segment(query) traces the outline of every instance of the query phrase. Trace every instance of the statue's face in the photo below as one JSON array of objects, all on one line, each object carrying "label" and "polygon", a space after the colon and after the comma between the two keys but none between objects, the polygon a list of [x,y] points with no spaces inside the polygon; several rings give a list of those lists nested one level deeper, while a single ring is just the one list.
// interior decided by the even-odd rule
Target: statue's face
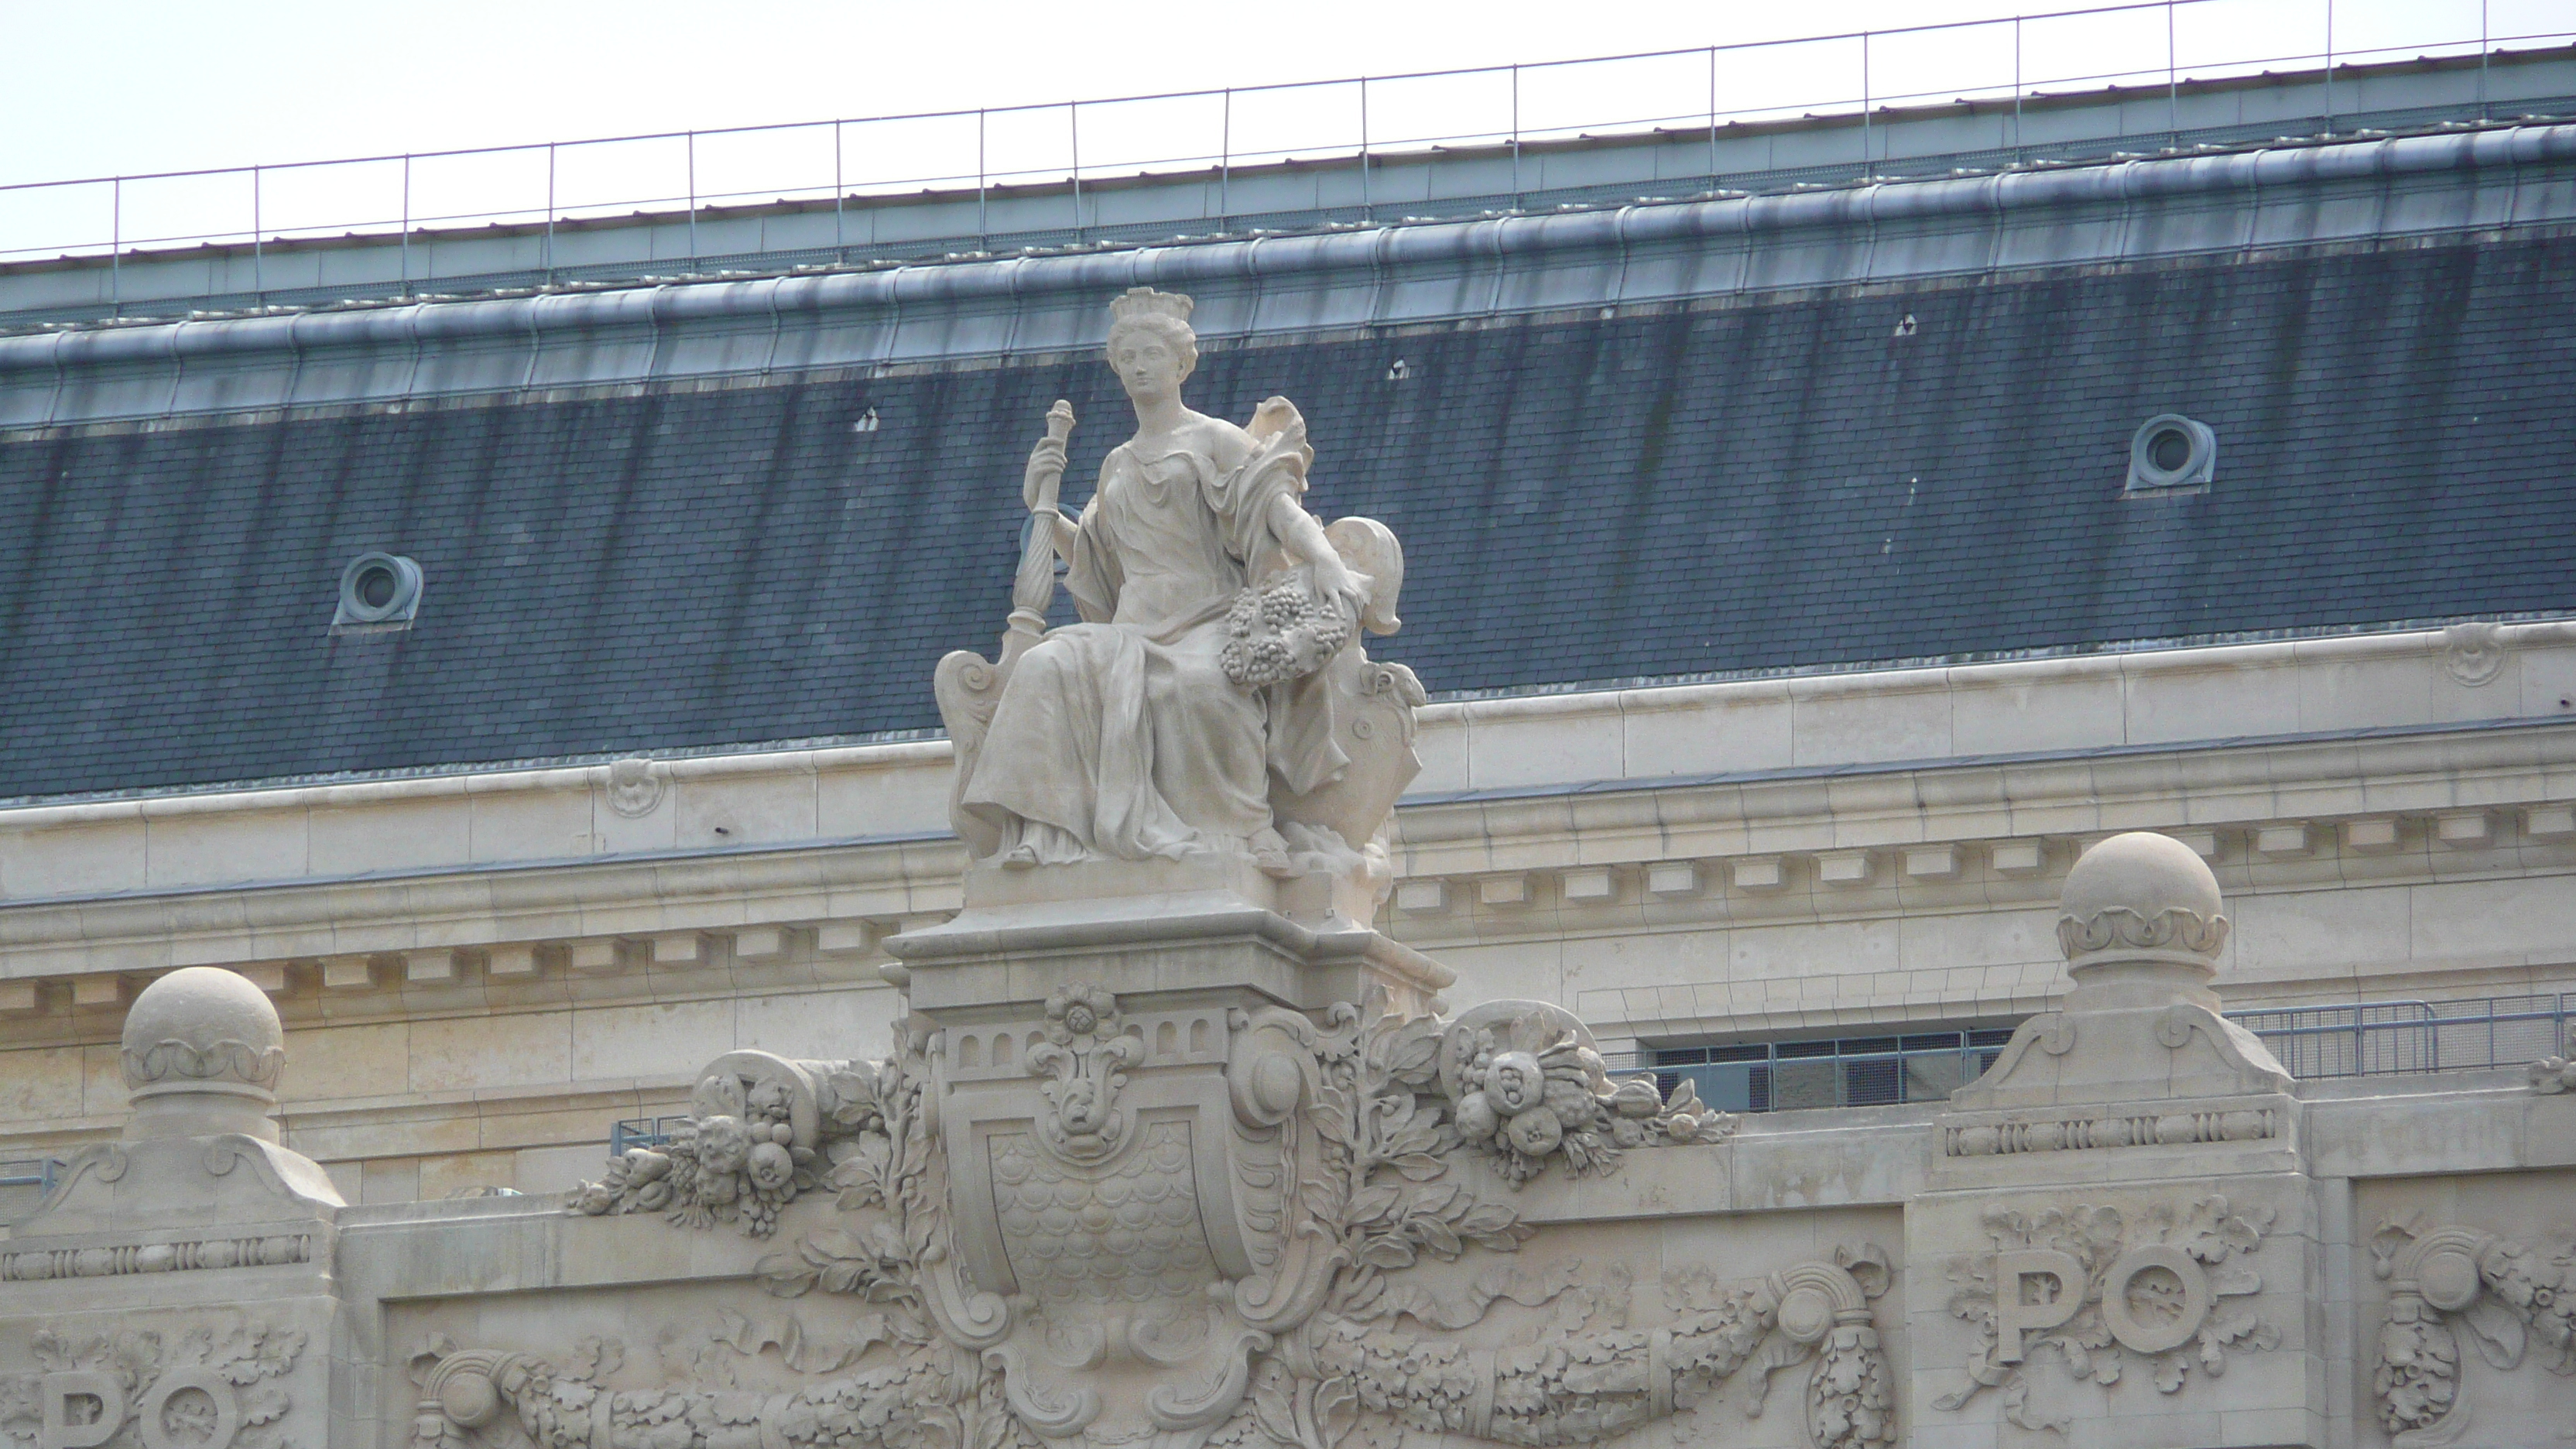
[{"label": "statue's face", "polygon": [[1178,392],[1184,373],[1182,358],[1164,338],[1142,327],[1124,329],[1111,345],[1109,361],[1129,396],[1135,399],[1165,397]]}]

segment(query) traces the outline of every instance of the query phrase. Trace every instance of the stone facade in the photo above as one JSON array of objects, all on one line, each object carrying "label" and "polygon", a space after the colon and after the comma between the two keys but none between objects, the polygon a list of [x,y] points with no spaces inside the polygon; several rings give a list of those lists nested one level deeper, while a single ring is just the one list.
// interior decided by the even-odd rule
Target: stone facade
[{"label": "stone facade", "polygon": [[[1187,411],[1190,299],[1130,286],[1105,339],[1138,424],[1079,517],[1057,505],[1075,409],[1030,418],[1017,575],[977,616],[1000,650],[952,652],[923,683],[946,736],[679,750],[22,800],[0,814],[0,1158],[53,1163],[0,1214],[0,1432],[32,1449],[1073,1449],[1424,1449],[1451,1440],[1526,1445],[2534,1445],[2576,1424],[2571,1045],[2465,1072],[2300,1081],[2227,1010],[2576,990],[2576,626],[2535,608],[2139,648],[1488,695],[1380,659],[1407,575],[1396,526],[1309,514],[1307,420],[1274,396],[1239,425]],[[1825,1112],[1734,1113],[1632,1048],[1977,1027],[2007,1038],[1985,1073],[1938,1100]],[[2515,192],[2527,266],[2570,215],[2567,128],[2529,127],[2459,150],[2355,147],[2429,173],[2558,176]],[[153,431],[159,419],[102,415],[0,439],[18,449]],[[1044,309],[1098,278],[1087,260],[1031,265]],[[1190,589],[1143,607],[1122,591],[1161,568]],[[119,404],[58,386],[47,410]],[[772,385],[708,367],[704,391]],[[604,1156],[611,1121],[652,1129]],[[1233,271],[1223,307],[1262,314]],[[222,343],[258,355],[260,318]]]},{"label": "stone facade", "polygon": [[[1508,996],[1554,1001],[1583,1015],[1611,1046],[1734,1031],[1827,1035],[1894,1022],[2016,1021],[2062,991],[2049,908],[2079,848],[2119,828],[2165,829],[2204,854],[2237,903],[2225,958],[2229,1007],[2517,994],[2576,985],[2566,951],[2576,858],[2560,700],[2576,687],[2576,635],[2564,623],[2502,625],[2498,672],[2476,687],[2456,680],[2444,631],[1924,670],[1429,705],[1418,713],[1422,773],[1392,822],[1394,881],[1383,929],[1460,971],[1453,1002]],[[113,1037],[136,985],[175,965],[226,964],[271,992],[305,1068],[286,1085],[286,1132],[359,1202],[434,1198],[482,1186],[558,1192],[592,1170],[608,1122],[675,1111],[711,1047],[825,1058],[885,1030],[899,1011],[885,941],[957,910],[966,860],[946,834],[947,746],[929,742],[634,763],[655,789],[629,814],[610,765],[43,806],[0,813],[0,880],[13,888],[0,1105],[14,1125],[0,1156],[58,1152],[117,1130]]]},{"label": "stone facade", "polygon": [[2549,1442],[2571,1413],[2565,1188],[2576,1159],[2576,1104],[2558,1079],[2411,1078],[2328,1092],[2305,1086],[2214,1009],[2233,908],[2198,852],[2169,835],[2122,833],[2088,850],[2065,876],[2054,924],[2071,986],[1947,1105],[1741,1119],[1603,1068],[1587,1025],[1546,1002],[1498,1001],[1446,1015],[1443,968],[1359,925],[1302,931],[1259,884],[1199,895],[1097,893],[1079,916],[973,882],[957,920],[891,937],[907,985],[890,1052],[806,1060],[735,1050],[706,1063],[667,1144],[632,1149],[574,1195],[349,1206],[315,1163],[275,1142],[276,1086],[296,1068],[271,1001],[235,971],[190,967],[156,980],[129,1011],[119,1058],[134,1108],[119,1141],[84,1149],[45,1206],[0,1242],[0,1428],[34,1446],[431,1445],[1251,1444],[1300,1449],[1397,1442],[1879,1444],[2522,1445]]}]

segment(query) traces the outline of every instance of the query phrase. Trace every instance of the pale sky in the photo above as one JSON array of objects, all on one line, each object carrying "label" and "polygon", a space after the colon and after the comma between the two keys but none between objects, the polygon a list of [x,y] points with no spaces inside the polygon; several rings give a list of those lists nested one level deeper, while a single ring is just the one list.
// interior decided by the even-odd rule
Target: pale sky
[{"label": "pale sky", "polygon": [[[1849,0],[1805,6],[1660,0],[1470,6],[1389,0],[1287,0],[1283,3],[783,3],[367,3],[0,0],[8,82],[0,87],[0,184],[1126,95],[1707,46],[2012,14],[2004,0]],[[1523,76],[1523,124],[1616,127],[1704,109],[1708,63],[1698,59]],[[2314,52],[2324,44],[2325,0],[2203,0],[2175,12],[2182,67]],[[2011,26],[1874,41],[1872,94],[2010,87]],[[1859,94],[1858,46],[1842,44],[1724,56],[1723,106],[1831,106]],[[2023,26],[2026,77],[2163,67],[2166,24],[2153,13]],[[699,143],[699,193],[831,190],[831,130]],[[1213,153],[1222,123],[1214,102],[1083,114],[1085,171]],[[401,215],[398,168],[264,176],[264,229],[352,224]],[[1372,137],[1461,136],[1508,126],[1508,82],[1488,79],[1372,88]],[[973,124],[844,130],[843,185],[911,184],[974,170]],[[558,211],[648,202],[685,191],[685,157],[677,145],[567,152],[558,163]],[[1241,98],[1230,125],[1237,150],[1348,151],[1357,137],[1355,89]],[[543,152],[482,162],[415,163],[412,216],[544,207]],[[2334,0],[2339,52],[2477,37],[2480,0]],[[248,228],[246,181],[128,185],[122,235],[173,236]],[[0,193],[0,256],[105,241],[107,188],[90,193]],[[995,119],[986,131],[992,170],[1062,168],[1069,142],[1062,112]],[[2490,34],[2576,29],[2572,0],[2485,0]]]}]

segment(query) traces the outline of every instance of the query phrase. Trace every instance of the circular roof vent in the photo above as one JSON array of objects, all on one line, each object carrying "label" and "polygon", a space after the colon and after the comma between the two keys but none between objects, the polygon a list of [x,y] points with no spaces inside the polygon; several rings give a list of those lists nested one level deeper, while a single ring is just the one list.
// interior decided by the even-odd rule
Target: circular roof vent
[{"label": "circular roof vent", "polygon": [[370,551],[355,558],[345,567],[340,580],[338,608],[332,626],[332,634],[398,631],[410,628],[421,603],[423,576],[420,566],[411,558]]},{"label": "circular roof vent", "polygon": [[2214,430],[2204,423],[2174,413],[2151,417],[2133,435],[2125,492],[2201,491],[2209,487],[2214,475],[2216,440]]}]

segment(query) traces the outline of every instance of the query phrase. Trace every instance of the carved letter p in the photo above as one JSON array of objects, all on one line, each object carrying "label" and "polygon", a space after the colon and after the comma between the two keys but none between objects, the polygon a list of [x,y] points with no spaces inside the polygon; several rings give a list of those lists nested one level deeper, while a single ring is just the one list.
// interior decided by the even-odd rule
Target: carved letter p
[{"label": "carved letter p", "polygon": [[[2072,1318],[2083,1303],[2087,1276],[2082,1264],[2070,1254],[2054,1250],[2032,1249],[2001,1252],[1997,1255],[1995,1273],[1997,1345],[1995,1355],[1997,1362],[2016,1363],[2023,1359],[2023,1334],[2026,1330],[2054,1328]],[[2026,1300],[2026,1285],[2039,1278],[2054,1280],[2053,1296],[2037,1302]]]},{"label": "carved letter p", "polygon": [[[47,1373],[42,1382],[42,1418],[38,1449],[95,1449],[115,1436],[123,1426],[126,1410],[125,1394],[119,1381],[106,1371],[76,1370]],[[70,1419],[71,1400],[82,1397],[95,1397],[101,1408],[95,1421],[77,1424]]]}]

